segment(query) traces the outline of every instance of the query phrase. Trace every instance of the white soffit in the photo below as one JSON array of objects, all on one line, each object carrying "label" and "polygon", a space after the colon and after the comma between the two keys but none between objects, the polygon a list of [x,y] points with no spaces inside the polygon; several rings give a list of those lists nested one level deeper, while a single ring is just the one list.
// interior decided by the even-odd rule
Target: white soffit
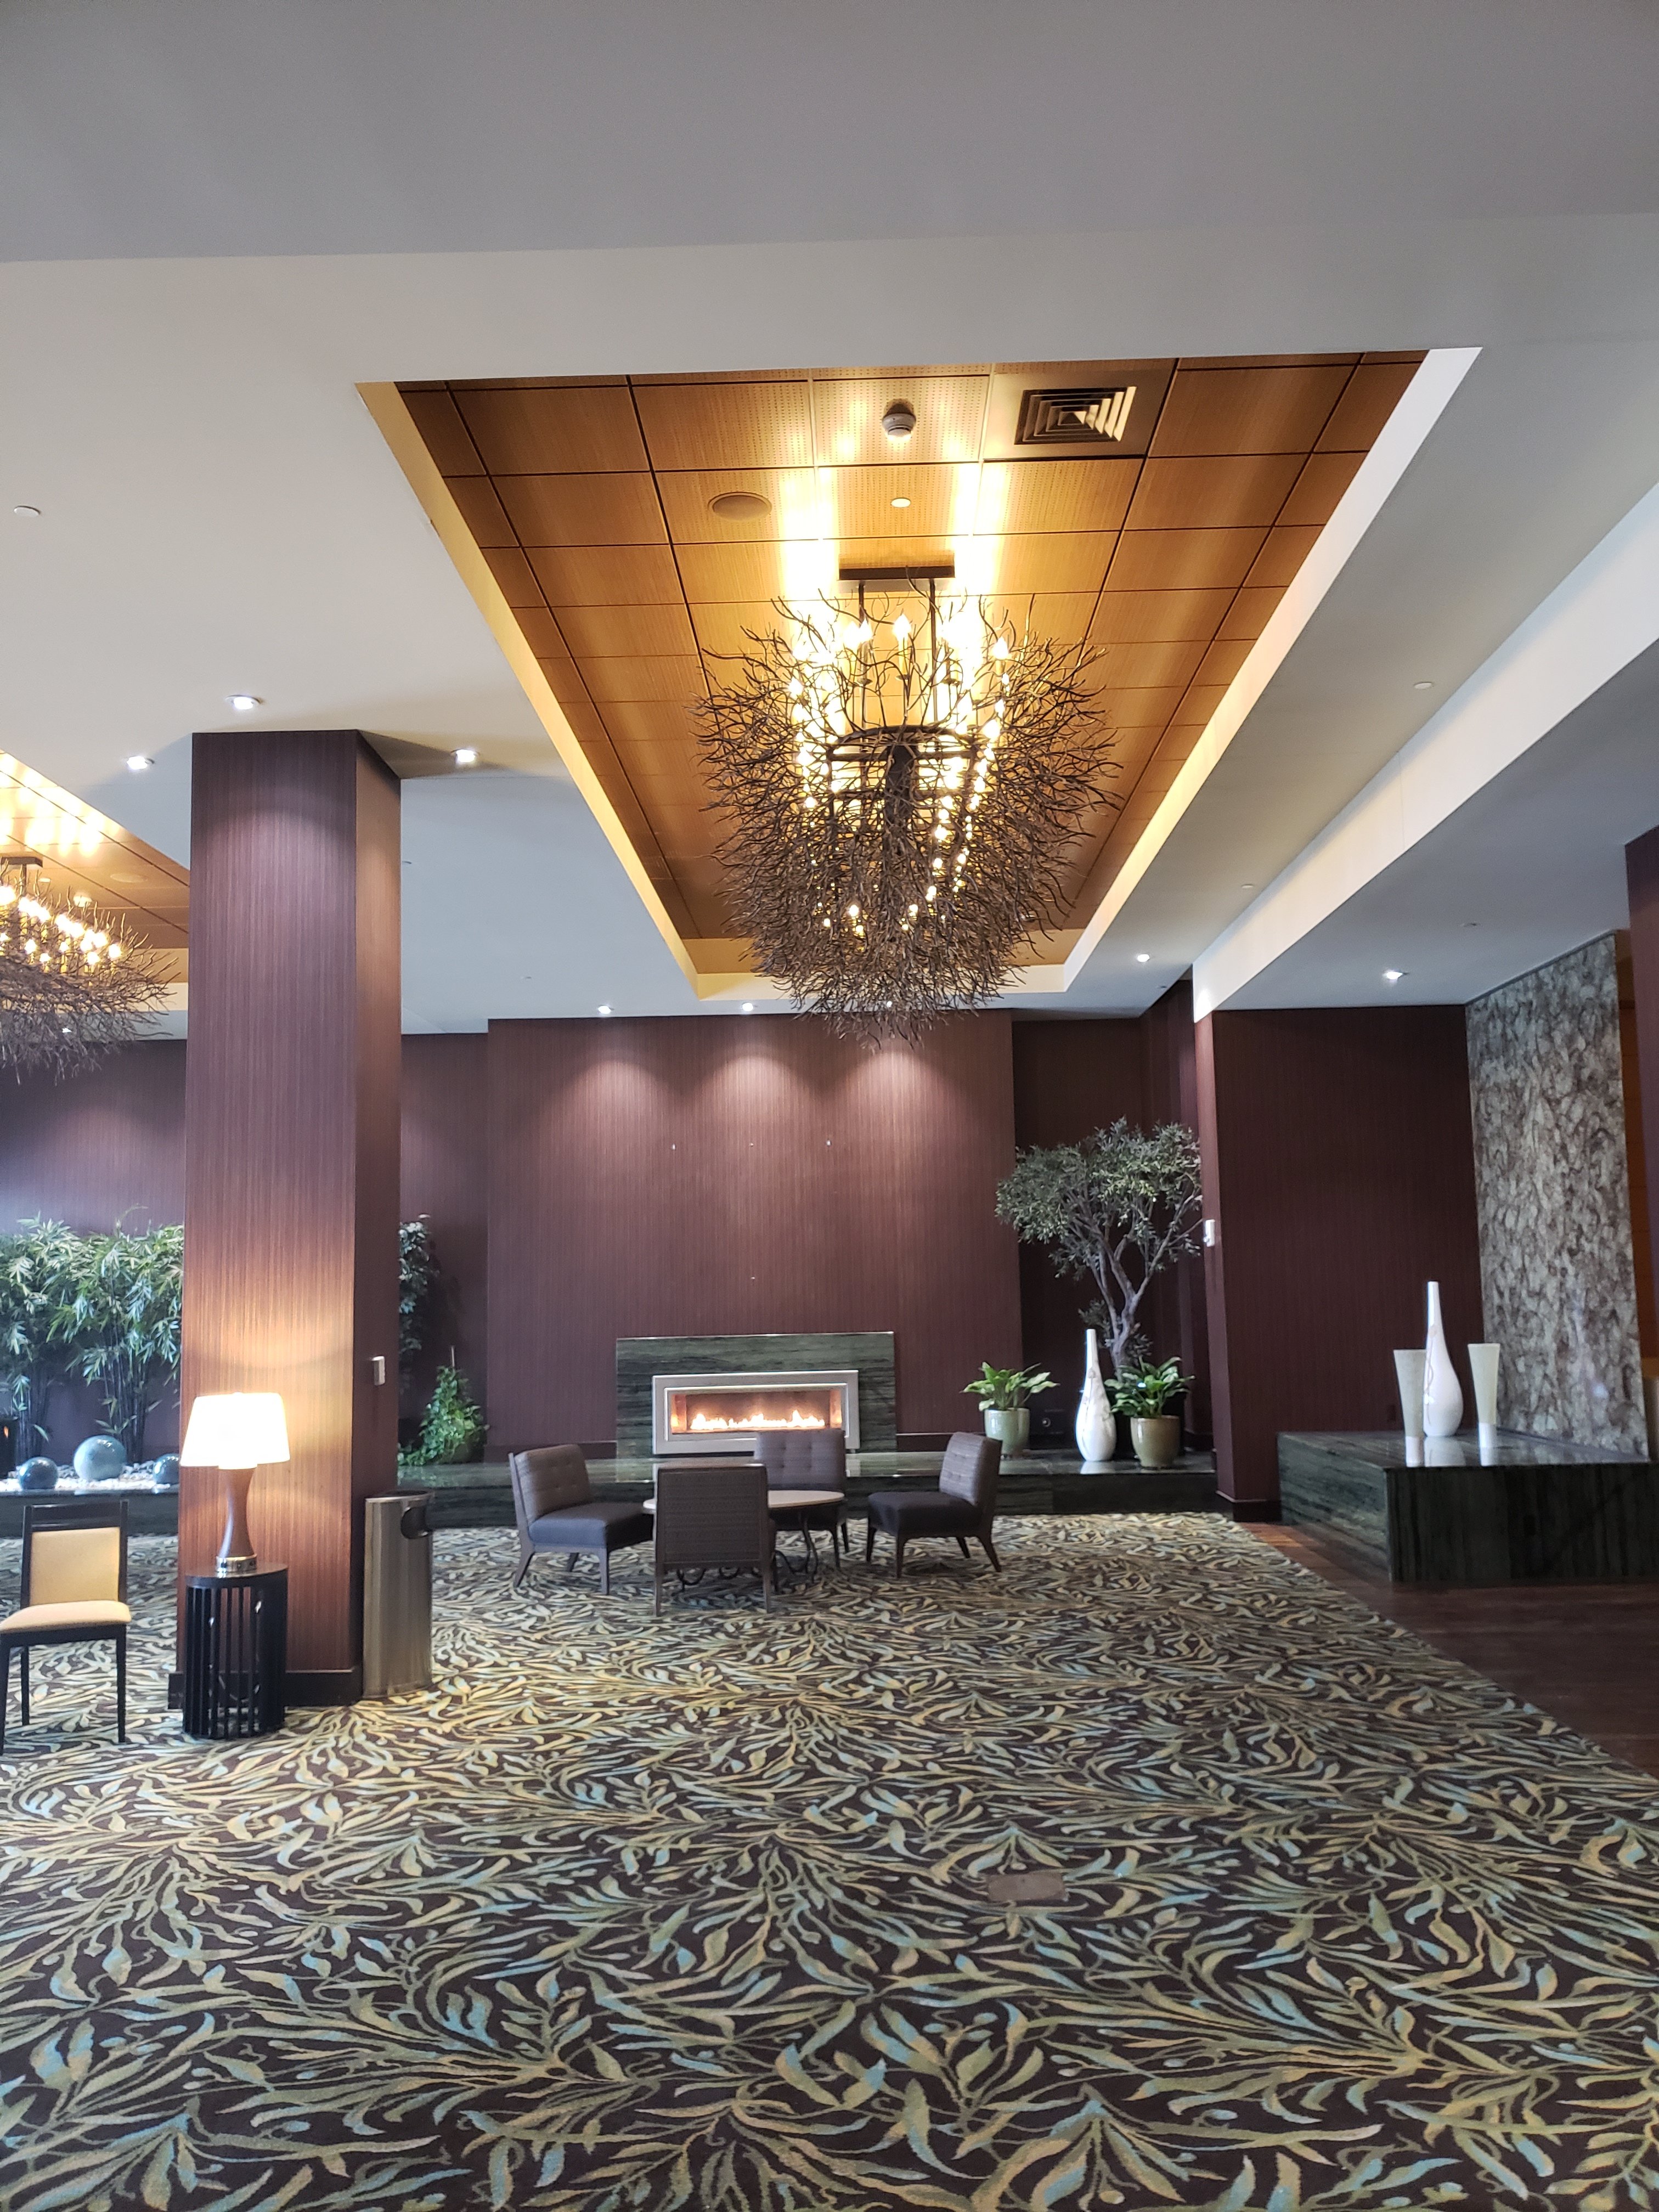
[{"label": "white soffit", "polygon": [[[1585,927],[1612,927],[1623,918],[1624,890],[1618,843],[1608,848],[1607,808],[1620,842],[1642,833],[1659,808],[1659,732],[1653,718],[1653,672],[1644,659],[1659,639],[1659,488],[1653,489],[1575,568],[1194,966],[1195,1006],[1200,1015],[1232,1004],[1320,1003],[1330,988],[1376,998],[1382,964],[1405,969],[1406,998],[1437,998],[1462,982],[1484,989],[1534,962],[1565,949]],[[1462,914],[1522,876],[1534,936],[1489,935],[1478,945],[1455,939],[1461,969],[1433,959],[1398,901],[1372,900],[1368,936],[1356,955],[1352,930],[1312,943],[1316,932],[1455,819],[1462,834],[1439,842],[1438,866],[1455,872],[1444,893]],[[1538,871],[1522,866],[1514,806],[1523,795],[1546,843]],[[1522,758],[1556,732],[1559,739],[1518,792],[1495,789]],[[1574,718],[1601,694],[1601,712],[1580,724]],[[1634,684],[1614,686],[1632,664],[1643,664]],[[1300,945],[1305,956],[1291,968],[1285,957]],[[1582,864],[1568,869],[1564,844]],[[1424,869],[1411,875],[1420,896]]]}]

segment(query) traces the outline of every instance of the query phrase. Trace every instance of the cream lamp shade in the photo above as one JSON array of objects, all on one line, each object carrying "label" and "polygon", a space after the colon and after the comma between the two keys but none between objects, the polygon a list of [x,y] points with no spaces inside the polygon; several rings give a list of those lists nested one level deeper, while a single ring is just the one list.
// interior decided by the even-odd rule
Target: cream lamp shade
[{"label": "cream lamp shade", "polygon": [[244,1468],[289,1461],[289,1453],[283,1400],[276,1393],[234,1393],[196,1396],[179,1455],[181,1465],[221,1468]]}]

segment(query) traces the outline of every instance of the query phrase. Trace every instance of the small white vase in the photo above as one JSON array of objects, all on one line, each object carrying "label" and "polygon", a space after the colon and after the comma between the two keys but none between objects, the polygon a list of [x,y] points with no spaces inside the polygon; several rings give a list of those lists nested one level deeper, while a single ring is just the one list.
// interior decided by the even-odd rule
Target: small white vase
[{"label": "small white vase", "polygon": [[1496,1446],[1498,1439],[1498,1384],[1500,1359],[1500,1346],[1492,1343],[1470,1344],[1468,1347],[1477,1413],[1478,1441],[1485,1451]]},{"label": "small white vase", "polygon": [[1116,1444],[1116,1424],[1103,1383],[1099,1360],[1097,1333],[1093,1328],[1086,1331],[1086,1371],[1075,1425],[1076,1444],[1086,1468],[1097,1468],[1110,1461]]},{"label": "small white vase", "polygon": [[1426,1437],[1449,1437],[1456,1433],[1462,1423],[1463,1407],[1462,1391],[1453,1364],[1443,1328],[1438,1283],[1431,1281],[1427,1286],[1427,1329],[1423,1402],[1423,1426]]},{"label": "small white vase", "polygon": [[1397,1376],[1402,1426],[1406,1437],[1420,1441],[1424,1434],[1424,1389],[1426,1354],[1423,1350],[1395,1349],[1394,1356]]}]

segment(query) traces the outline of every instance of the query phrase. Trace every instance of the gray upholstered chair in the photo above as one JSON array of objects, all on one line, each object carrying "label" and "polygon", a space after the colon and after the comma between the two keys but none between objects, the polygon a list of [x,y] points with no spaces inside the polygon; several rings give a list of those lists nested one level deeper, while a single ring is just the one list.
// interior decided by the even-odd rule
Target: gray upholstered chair
[{"label": "gray upholstered chair", "polygon": [[760,1577],[765,1609],[771,1610],[775,1529],[768,1507],[768,1475],[762,1464],[726,1463],[696,1467],[659,1467],[657,1473],[653,1577],[655,1613],[660,1613],[664,1577],[670,1571],[714,1568],[756,1570]]},{"label": "gray upholstered chair", "polygon": [[602,1591],[609,1595],[611,1553],[652,1540],[653,1516],[639,1504],[627,1501],[605,1501],[593,1498],[585,1457],[578,1446],[562,1445],[510,1455],[509,1464],[521,1556],[512,1587],[520,1588],[537,1553],[567,1553],[571,1569],[579,1553],[599,1557]]},{"label": "gray upholstered chair", "polygon": [[948,1440],[937,1489],[925,1491],[894,1490],[872,1494],[868,1502],[869,1517],[866,1538],[866,1563],[872,1559],[878,1528],[891,1536],[895,1546],[895,1577],[902,1575],[906,1544],[918,1537],[954,1537],[964,1558],[969,1557],[968,1538],[979,1541],[994,1569],[1000,1571],[992,1534],[1000,1462],[1000,1442],[970,1432],[957,1432]]},{"label": "gray upholstered chair", "polygon": [[[769,1489],[832,1490],[845,1495],[847,1471],[845,1433],[841,1429],[758,1431],[754,1444],[755,1457],[767,1468]],[[846,1541],[843,1522],[844,1503],[799,1509],[775,1516],[781,1525],[828,1531],[838,1550]]]},{"label": "gray upholstered chair", "polygon": [[127,1510],[125,1501],[84,1500],[24,1505],[20,1608],[0,1621],[0,1753],[3,1753],[11,1656],[15,1649],[21,1656],[21,1721],[26,1726],[30,1721],[29,1654],[33,1647],[83,1642],[112,1642],[114,1646],[118,1741],[125,1742],[126,1649],[129,1624]]}]

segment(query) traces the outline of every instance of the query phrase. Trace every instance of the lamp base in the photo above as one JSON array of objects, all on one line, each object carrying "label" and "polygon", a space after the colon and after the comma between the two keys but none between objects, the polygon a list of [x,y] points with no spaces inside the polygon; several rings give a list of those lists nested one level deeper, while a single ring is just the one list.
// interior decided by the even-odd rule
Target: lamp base
[{"label": "lamp base", "polygon": [[258,1560],[252,1546],[246,1516],[248,1492],[254,1468],[222,1468],[222,1484],[225,1509],[225,1522],[214,1571],[217,1577],[230,1578],[251,1575],[258,1571]]}]

